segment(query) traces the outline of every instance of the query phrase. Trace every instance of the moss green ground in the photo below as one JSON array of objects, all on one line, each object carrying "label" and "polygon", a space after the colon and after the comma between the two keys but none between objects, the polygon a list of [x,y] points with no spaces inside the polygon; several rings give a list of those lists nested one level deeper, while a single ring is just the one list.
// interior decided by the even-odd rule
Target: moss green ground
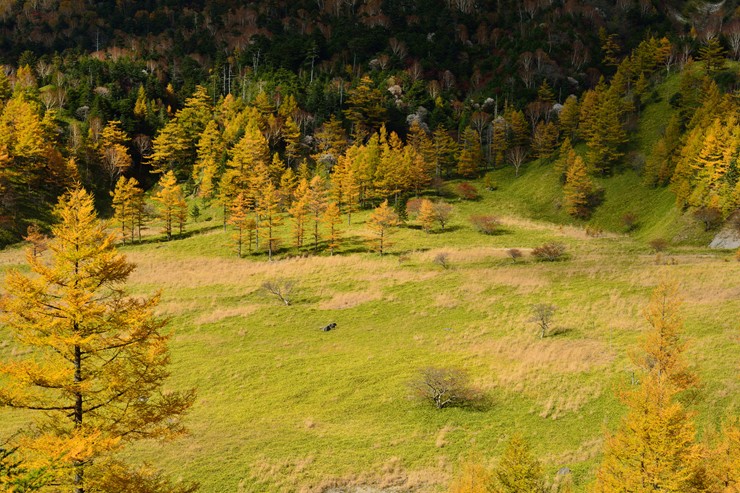
[{"label": "moss green ground", "polygon": [[[646,328],[641,313],[652,287],[665,275],[681,283],[690,358],[705,383],[697,406],[699,430],[714,429],[724,415],[738,410],[737,346],[740,305],[740,264],[728,253],[711,252],[698,246],[676,246],[659,258],[647,248],[640,230],[632,237],[608,232],[598,238],[586,235],[582,226],[532,220],[532,215],[565,220],[554,205],[556,177],[533,167],[515,181],[499,172],[501,187],[478,202],[455,202],[455,217],[447,231],[427,235],[410,223],[395,234],[389,256],[363,252],[366,213],[360,214],[346,234],[345,254],[266,261],[263,255],[238,260],[231,252],[216,211],[206,210],[189,238],[122,248],[138,266],[129,283],[135,293],[165,292],[160,313],[172,317],[172,388],[197,387],[199,398],[189,418],[191,435],[170,444],[139,443],[130,454],[161,466],[176,477],[199,480],[205,492],[260,491],[321,491],[330,485],[369,484],[427,491],[442,491],[462,458],[475,454],[492,464],[511,433],[520,432],[530,440],[550,475],[567,465],[581,489],[589,481],[598,459],[604,430],[614,427],[623,411],[614,392],[630,383],[633,368],[627,355]],[[450,409],[438,411],[409,398],[408,381],[429,364],[464,368],[491,400],[485,409]],[[568,245],[568,260],[550,263],[534,262],[528,255],[515,263],[505,255],[507,247],[527,250],[553,239]],[[555,324],[563,333],[540,340],[529,318],[530,305],[542,302],[558,305]],[[285,306],[259,289],[262,280],[285,277],[297,282],[293,306]],[[503,217],[502,234],[482,236],[468,224],[469,215],[488,212]],[[22,263],[20,250],[8,250],[0,255],[2,270]],[[24,416],[2,413],[4,435],[23,422]],[[437,252],[449,253],[451,268],[444,269],[432,262]],[[0,351],[9,355],[20,349],[4,335]],[[325,334],[319,328],[334,321],[338,329]],[[543,192],[525,203],[526,190]],[[617,176],[614,183],[636,179]]]},{"label": "moss green ground", "polygon": [[[233,254],[218,209],[205,209],[187,238],[163,243],[155,225],[146,244],[121,248],[138,267],[129,282],[134,293],[164,292],[160,314],[172,317],[172,388],[196,387],[199,397],[189,417],[190,435],[173,443],[140,443],[128,453],[163,468],[174,477],[200,481],[204,492],[319,492],[335,485],[369,485],[421,492],[443,491],[462,459],[473,456],[492,465],[513,432],[528,438],[551,478],[564,465],[572,469],[578,491],[584,491],[598,462],[605,430],[614,428],[623,412],[615,393],[631,384],[633,367],[628,356],[646,329],[642,313],[652,287],[665,277],[680,283],[689,358],[702,380],[701,398],[694,403],[700,435],[717,428],[723,417],[740,409],[737,350],[740,333],[740,266],[731,253],[706,250],[710,235],[675,210],[669,190],[647,190],[631,170],[603,180],[607,199],[588,224],[570,220],[560,207],[561,187],[549,163],[533,162],[515,179],[510,168],[493,172],[498,191],[484,191],[480,202],[454,202],[456,214],[447,231],[425,234],[412,222],[395,234],[388,256],[366,252],[366,212],[357,215],[339,255],[284,258],[297,252],[287,248],[269,263],[262,254],[238,260]],[[433,409],[409,398],[408,383],[422,367],[433,365],[467,369],[475,385],[489,396],[490,405],[480,409]],[[633,151],[646,153],[670,112],[667,102],[660,102],[645,109]],[[547,241],[560,241],[568,246],[568,259],[551,263],[534,262],[528,255],[515,263],[505,255],[508,248],[528,250]],[[557,335],[540,340],[528,313],[533,303],[555,303]],[[285,306],[259,289],[264,279],[293,279],[297,285],[292,306]],[[501,234],[486,237],[473,229],[467,220],[471,214],[495,214],[504,221]],[[0,432],[6,437],[28,417],[0,410]],[[0,252],[0,270],[22,265],[21,250]],[[0,331],[0,356],[9,357],[21,349]],[[622,215],[636,213],[640,226],[628,236],[623,234]],[[671,241],[671,249],[657,257],[647,243],[658,237]],[[439,252],[448,252],[451,267],[445,270],[432,261]],[[674,91],[671,80],[660,89],[663,101]],[[596,238],[585,233],[586,225],[606,231]],[[334,332],[319,331],[330,322],[338,323]]]}]

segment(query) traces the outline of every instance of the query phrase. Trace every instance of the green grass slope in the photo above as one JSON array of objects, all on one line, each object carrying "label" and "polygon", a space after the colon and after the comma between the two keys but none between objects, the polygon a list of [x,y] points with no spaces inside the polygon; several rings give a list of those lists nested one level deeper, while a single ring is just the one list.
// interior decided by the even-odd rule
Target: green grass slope
[{"label": "green grass slope", "polygon": [[[160,315],[172,317],[172,388],[198,388],[198,399],[189,418],[190,436],[169,444],[141,443],[127,453],[133,458],[148,461],[181,478],[200,481],[206,492],[322,492],[334,486],[354,485],[422,492],[443,491],[462,460],[475,455],[491,466],[510,436],[517,431],[529,439],[551,478],[564,465],[573,470],[577,491],[585,491],[599,460],[604,431],[615,427],[623,411],[615,392],[630,385],[634,368],[627,354],[635,348],[647,326],[641,314],[653,286],[664,277],[678,281],[685,301],[683,309],[690,358],[704,385],[694,405],[701,434],[715,429],[724,417],[740,408],[737,360],[740,264],[729,253],[704,250],[708,236],[675,209],[671,191],[647,189],[631,168],[600,181],[607,198],[588,223],[573,220],[561,209],[562,188],[550,163],[530,162],[518,178],[510,167],[494,171],[495,191],[482,191],[481,201],[451,201],[456,209],[447,231],[424,234],[413,220],[394,234],[388,256],[367,253],[367,212],[356,214],[338,255],[297,257],[295,248],[282,248],[272,263],[261,254],[237,260],[230,245],[230,233],[222,231],[220,210],[206,207],[186,238],[164,243],[155,224],[144,244],[121,248],[138,266],[129,283],[135,294],[164,290]],[[474,385],[487,396],[487,406],[439,411],[410,398],[409,382],[426,366],[452,367],[467,370]],[[676,87],[673,78],[659,88],[660,101],[645,108],[632,152],[647,153],[671,113],[666,102]],[[527,255],[514,263],[505,252],[516,247],[525,253],[547,241],[563,242],[569,250],[566,261],[539,263]],[[529,313],[534,303],[555,303],[557,335],[540,340]],[[291,307],[259,289],[263,281],[282,277],[297,283]],[[473,229],[468,217],[477,214],[498,215],[503,225],[499,234],[486,236]],[[0,409],[0,439],[26,423],[27,416]],[[23,265],[20,249],[0,252],[0,271]],[[673,241],[672,249],[656,258],[646,243],[659,236]],[[0,357],[9,358],[21,350],[0,328]],[[622,234],[621,218],[627,211],[637,215],[640,227],[629,236]],[[442,268],[433,261],[440,252],[449,255],[450,269]],[[289,244],[290,225],[284,224],[278,234]],[[586,226],[606,231],[596,237],[586,234]],[[335,331],[321,332],[320,327],[336,321]]]},{"label": "green grass slope", "polygon": [[[198,388],[198,400],[188,420],[192,435],[169,444],[139,443],[129,455],[158,465],[177,477],[201,481],[203,492],[319,492],[336,485],[365,485],[423,492],[443,491],[462,459],[476,454],[491,465],[513,432],[527,436],[551,477],[563,465],[572,469],[579,492],[584,490],[599,459],[604,428],[614,428],[622,411],[614,391],[629,384],[633,367],[627,355],[646,328],[641,313],[652,287],[664,275],[678,280],[687,303],[684,308],[690,356],[705,384],[697,406],[700,429],[713,429],[727,412],[736,412],[740,403],[736,373],[737,315],[740,308],[737,283],[740,267],[728,254],[677,250],[658,262],[641,241],[621,235],[587,236],[582,228],[526,218],[539,209],[544,217],[565,220],[552,208],[549,172],[530,169],[521,178],[504,182],[477,202],[455,202],[456,214],[447,232],[424,234],[411,223],[394,234],[389,256],[365,253],[366,213],[359,214],[346,233],[345,254],[265,261],[264,255],[239,260],[230,252],[229,235],[221,230],[216,211],[207,210],[190,238],[122,248],[138,266],[130,281],[134,293],[165,290],[160,314],[172,317],[172,388]],[[465,369],[490,403],[482,408],[436,410],[410,398],[408,384],[423,367],[433,365]],[[568,245],[568,261],[539,263],[527,256],[515,263],[506,256],[506,248],[521,248],[524,252],[548,240]],[[555,323],[562,333],[540,340],[529,313],[532,304],[544,302],[558,305]],[[297,282],[293,305],[285,306],[259,288],[264,279],[288,278]],[[485,236],[470,227],[469,215],[495,212],[505,223],[499,235]],[[5,437],[23,423],[26,417],[0,410],[0,430]],[[23,264],[19,249],[0,253],[0,270]],[[0,337],[0,356],[9,358],[20,349],[4,333]],[[439,252],[448,252],[451,267],[445,270],[432,261]],[[319,331],[331,321],[339,324],[334,332]]]},{"label": "green grass slope", "polygon": [[[550,221],[563,224],[588,225],[596,229],[622,233],[626,230],[622,220],[627,213],[637,216],[637,228],[630,234],[643,243],[660,237],[676,245],[693,246],[708,246],[714,232],[707,232],[691,218],[684,215],[675,207],[675,198],[669,187],[655,188],[645,186],[639,173],[641,164],[650,153],[653,146],[661,136],[674,111],[668,102],[678,89],[679,78],[674,73],[659,85],[641,113],[636,129],[628,135],[630,140],[626,148],[626,154],[618,172],[613,176],[594,180],[605,190],[605,201],[595,210],[589,221],[580,221],[569,217],[562,209],[562,187],[551,163],[538,160],[528,163],[516,178],[512,167],[492,171],[493,179],[497,186],[497,212]],[[582,143],[576,150],[585,157],[586,148]]]}]

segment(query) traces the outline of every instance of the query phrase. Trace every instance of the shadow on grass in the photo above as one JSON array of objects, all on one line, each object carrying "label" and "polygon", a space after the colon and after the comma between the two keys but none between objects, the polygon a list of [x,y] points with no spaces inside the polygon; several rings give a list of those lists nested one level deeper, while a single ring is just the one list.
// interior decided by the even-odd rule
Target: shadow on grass
[{"label": "shadow on grass", "polygon": [[546,338],[566,337],[570,335],[574,335],[574,329],[567,327],[554,327],[547,333]]},{"label": "shadow on grass", "polygon": [[508,229],[501,228],[495,230],[491,232],[484,232],[476,229],[477,232],[483,235],[488,236],[503,236],[510,235],[514,233],[513,231]]},{"label": "shadow on grass", "polygon": [[161,243],[168,243],[189,238],[212,231],[219,229],[222,229],[222,225],[212,225],[210,226],[203,227],[180,233],[173,233],[172,238],[168,241],[166,237],[162,235],[146,237],[138,241],[131,243],[128,238],[125,246],[130,246],[147,245]]}]

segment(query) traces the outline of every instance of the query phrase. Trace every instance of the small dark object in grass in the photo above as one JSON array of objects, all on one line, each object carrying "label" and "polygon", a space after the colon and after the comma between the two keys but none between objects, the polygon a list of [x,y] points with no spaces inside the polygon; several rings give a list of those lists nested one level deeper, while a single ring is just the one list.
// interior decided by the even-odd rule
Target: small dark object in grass
[{"label": "small dark object in grass", "polygon": [[335,328],[336,328],[337,324],[333,322],[325,326],[321,329],[323,332],[327,332]]}]

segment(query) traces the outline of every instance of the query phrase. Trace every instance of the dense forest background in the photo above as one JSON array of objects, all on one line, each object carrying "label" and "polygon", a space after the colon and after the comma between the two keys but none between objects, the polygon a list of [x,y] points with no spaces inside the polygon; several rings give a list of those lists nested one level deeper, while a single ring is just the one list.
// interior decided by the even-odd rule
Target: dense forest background
[{"label": "dense forest background", "polygon": [[[318,133],[334,114],[351,142],[361,142],[382,126],[404,139],[414,121],[428,133],[441,129],[462,147],[472,139],[464,130],[475,129],[485,164],[475,171],[536,157],[549,157],[565,135],[560,121],[557,131],[543,126],[546,152],[533,148],[538,140],[537,123],[549,123],[571,94],[578,97],[621,72],[619,124],[629,133],[648,98],[643,93],[665,75],[695,60],[740,56],[740,16],[732,2],[718,3],[620,0],[616,2],[569,1],[393,1],[322,0],[286,2],[151,2],[11,1],[0,4],[0,61],[5,66],[0,82],[6,132],[4,162],[14,170],[0,174],[4,194],[0,220],[3,244],[18,239],[31,223],[48,224],[50,205],[70,182],[78,180],[95,192],[101,211],[110,208],[109,193],[121,173],[134,177],[148,189],[158,180],[156,139],[201,85],[199,96],[208,114],[187,131],[184,155],[159,159],[182,162],[177,176],[189,192],[197,192],[198,178],[189,175],[197,158],[196,143],[208,119],[219,119],[219,131],[225,130],[224,100],[234,113],[251,104],[261,112],[260,128],[271,150],[296,171],[303,158],[314,171],[328,149]],[[723,94],[735,89],[736,73],[721,67],[707,71]],[[685,109],[679,132],[688,129],[688,112],[700,105],[701,82],[693,81],[694,100],[672,100]],[[301,132],[295,155],[288,156],[285,126],[288,115]],[[219,159],[220,175],[246,125],[244,117]],[[512,136],[518,122],[509,118],[515,110],[527,119],[529,135]],[[496,150],[496,122],[503,118],[504,142]],[[644,43],[641,57],[653,58],[647,65],[629,54]],[[113,120],[119,133],[104,138],[104,127]],[[513,147],[528,150],[520,156],[509,156]],[[592,163],[592,168],[605,172],[604,165]]]}]

